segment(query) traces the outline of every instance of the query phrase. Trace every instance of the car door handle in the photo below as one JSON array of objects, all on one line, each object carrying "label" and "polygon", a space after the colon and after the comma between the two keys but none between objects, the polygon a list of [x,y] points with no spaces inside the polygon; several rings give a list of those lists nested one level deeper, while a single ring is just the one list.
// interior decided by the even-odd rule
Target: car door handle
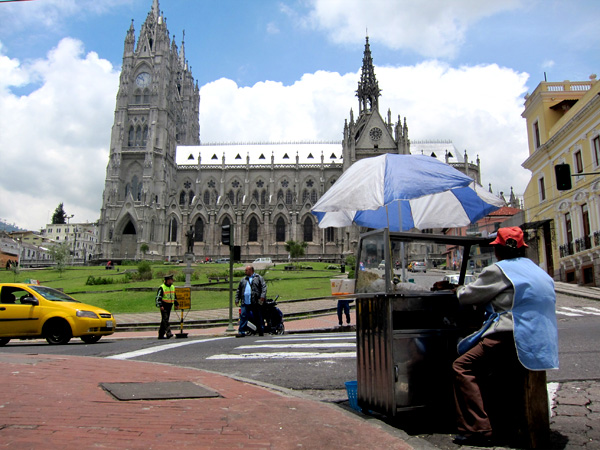
[{"label": "car door handle", "polygon": [[0,311],[3,311],[7,309],[4,307],[0,307]]}]

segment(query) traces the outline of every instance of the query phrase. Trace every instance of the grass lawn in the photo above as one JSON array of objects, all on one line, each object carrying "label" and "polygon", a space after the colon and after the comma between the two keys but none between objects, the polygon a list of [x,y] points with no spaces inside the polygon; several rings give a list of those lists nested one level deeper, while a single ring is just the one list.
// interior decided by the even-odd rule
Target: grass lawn
[{"label": "grass lawn", "polygon": [[[145,281],[131,281],[128,277],[138,271],[136,265],[117,266],[114,270],[106,270],[104,266],[68,267],[61,273],[53,269],[23,269],[16,273],[5,270],[0,270],[0,282],[24,282],[30,279],[38,280],[40,284],[61,289],[78,300],[93,305],[104,308],[115,314],[124,313],[156,312],[154,299],[156,290],[163,280],[163,276],[171,273],[175,275],[175,286],[183,286],[185,277],[182,271],[184,266],[156,264],[152,266],[152,279]],[[338,265],[317,262],[309,264],[312,270],[306,269],[286,272],[283,264],[272,267],[262,274],[267,282],[269,299],[279,295],[278,302],[307,298],[331,296],[329,279],[341,275]],[[192,310],[201,310],[227,308],[229,304],[229,283],[208,282],[208,275],[229,275],[229,266],[225,264],[193,264],[192,286],[199,286],[201,290],[192,290]],[[236,289],[239,281],[243,276],[243,264],[234,265],[233,289]],[[86,285],[89,278],[114,281],[110,284]],[[132,288],[146,288],[150,290],[136,290]],[[303,267],[309,266],[304,262]]]}]

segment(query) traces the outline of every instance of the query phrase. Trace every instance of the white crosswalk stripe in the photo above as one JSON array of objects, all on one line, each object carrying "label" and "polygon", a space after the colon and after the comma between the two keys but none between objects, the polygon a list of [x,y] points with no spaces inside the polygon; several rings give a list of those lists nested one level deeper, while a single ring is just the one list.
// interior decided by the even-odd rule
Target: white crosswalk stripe
[{"label": "white crosswalk stripe", "polygon": [[305,352],[278,352],[276,353],[255,353],[233,354],[226,354],[214,355],[206,358],[212,360],[229,360],[252,359],[321,359],[344,358],[356,358],[356,352],[319,353]]},{"label": "white crosswalk stripe", "polygon": [[[248,344],[239,345],[230,353],[213,355],[207,358],[211,360],[277,359],[325,359],[356,358],[356,335],[349,333],[327,334],[290,336],[291,335],[275,336],[269,339],[260,339]],[[350,349],[345,352],[341,349]]]},{"label": "white crosswalk stripe", "polygon": [[562,315],[572,317],[580,317],[588,315],[600,316],[600,309],[593,307],[582,307],[578,308],[566,307],[559,307],[556,311],[556,315]]}]

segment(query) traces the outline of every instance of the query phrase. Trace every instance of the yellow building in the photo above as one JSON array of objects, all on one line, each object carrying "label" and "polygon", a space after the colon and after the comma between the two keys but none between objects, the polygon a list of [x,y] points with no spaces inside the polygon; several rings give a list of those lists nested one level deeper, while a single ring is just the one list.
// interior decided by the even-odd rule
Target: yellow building
[{"label": "yellow building", "polygon": [[[526,96],[525,109],[522,115],[527,121],[529,156],[522,165],[533,173],[524,195],[524,205],[526,212],[527,229],[534,230],[538,240],[539,264],[556,280],[586,285],[597,285],[600,279],[600,83],[596,82],[596,76],[592,75],[588,82],[541,82],[531,95]],[[558,191],[554,166],[565,163],[570,165],[572,188],[568,190]]]}]

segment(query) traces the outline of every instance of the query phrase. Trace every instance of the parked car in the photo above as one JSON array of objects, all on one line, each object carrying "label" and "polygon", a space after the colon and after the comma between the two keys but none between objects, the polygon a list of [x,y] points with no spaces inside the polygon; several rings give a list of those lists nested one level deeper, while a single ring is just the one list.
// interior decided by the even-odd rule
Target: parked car
[{"label": "parked car", "polygon": [[45,338],[50,345],[67,344],[72,337],[78,337],[87,344],[95,343],[103,336],[112,335],[115,331],[116,323],[112,314],[106,310],[80,302],[60,291],[49,287],[31,284],[17,283],[0,283],[0,346],[4,346],[12,339],[24,339]]},{"label": "parked car", "polygon": [[258,258],[253,261],[253,264],[266,263],[270,264],[272,263],[272,259],[269,257],[261,257],[263,258]]},{"label": "parked car", "polygon": [[215,260],[215,263],[226,264],[224,263],[228,264],[230,262],[230,258],[220,258]]},{"label": "parked car", "polygon": [[423,262],[416,261],[418,262],[414,262],[410,270],[412,272],[421,272],[426,273],[426,264]]},{"label": "parked car", "polygon": [[[449,274],[445,275],[443,281],[447,281],[451,284],[458,285],[460,273],[455,273],[453,274]],[[464,283],[466,285],[471,283],[475,281],[477,277],[474,275],[469,274],[465,274],[465,278]]]}]

